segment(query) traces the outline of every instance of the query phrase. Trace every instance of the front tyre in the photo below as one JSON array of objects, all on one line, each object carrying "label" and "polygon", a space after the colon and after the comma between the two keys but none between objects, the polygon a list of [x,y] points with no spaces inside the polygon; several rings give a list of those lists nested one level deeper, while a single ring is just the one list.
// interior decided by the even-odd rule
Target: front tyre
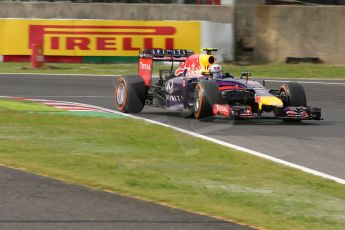
[{"label": "front tyre", "polygon": [[282,85],[279,90],[281,98],[283,102],[284,106],[294,106],[296,107],[301,106],[306,107],[307,103],[306,102],[306,95],[304,89],[302,85],[296,82],[289,82],[287,83]]},{"label": "front tyre", "polygon": [[146,87],[143,79],[138,76],[134,75],[135,76],[123,76],[118,78],[115,83],[115,90],[114,94],[115,100],[115,106],[118,111],[128,113],[137,113],[141,112],[144,106],[146,98]]},{"label": "front tyre", "polygon": [[[287,83],[282,85],[279,90],[280,93],[280,97],[283,102],[284,107],[289,106],[298,107],[303,106],[301,107],[306,107],[307,104],[306,99],[306,95],[304,89],[302,85],[296,82],[289,82]],[[300,119],[284,119],[285,122],[299,122],[302,120]]]},{"label": "front tyre", "polygon": [[208,80],[201,80],[197,85],[195,88],[194,95],[194,117],[199,120],[212,120],[214,119],[213,114],[213,105],[216,104],[221,104],[222,99],[220,93],[218,86],[214,81]]}]

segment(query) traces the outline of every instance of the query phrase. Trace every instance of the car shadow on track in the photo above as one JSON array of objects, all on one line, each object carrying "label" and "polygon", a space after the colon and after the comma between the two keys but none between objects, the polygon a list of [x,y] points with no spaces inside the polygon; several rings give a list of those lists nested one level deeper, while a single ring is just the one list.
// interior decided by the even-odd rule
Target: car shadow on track
[{"label": "car shadow on track", "polygon": [[234,125],[279,125],[286,126],[284,125],[293,126],[307,126],[322,125],[317,121],[299,121],[301,122],[293,121],[285,121],[278,119],[268,119],[270,120],[260,119],[255,120],[253,119],[249,119],[247,120],[236,120],[234,121]]},{"label": "car shadow on track", "polygon": [[230,120],[222,119],[208,120],[198,121],[191,117],[186,118],[182,116],[180,112],[172,111],[145,111],[138,114],[142,117],[159,121],[166,120],[170,118],[176,122],[177,122],[177,119],[185,119],[180,123],[191,122],[200,122],[204,124],[210,124],[214,123],[218,125],[223,123],[227,124],[231,123],[233,125],[269,125],[286,126],[284,125],[293,126],[312,126],[325,124],[325,122],[320,123],[320,121],[299,121],[301,122],[293,121],[284,121],[280,119],[268,118],[270,119],[254,119]]}]

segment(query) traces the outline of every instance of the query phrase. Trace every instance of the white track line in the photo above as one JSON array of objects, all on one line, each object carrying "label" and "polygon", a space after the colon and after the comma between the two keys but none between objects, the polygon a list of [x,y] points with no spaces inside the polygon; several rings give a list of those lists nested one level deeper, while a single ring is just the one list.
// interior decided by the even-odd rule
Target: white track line
[{"label": "white track line", "polygon": [[324,82],[308,81],[301,81],[295,80],[297,81],[283,80],[265,80],[265,82],[279,82],[283,83],[292,82],[297,82],[305,84],[315,84],[332,85],[338,85],[345,86],[345,83],[337,82]]},{"label": "white track line", "polygon": [[[77,106],[83,106],[87,107],[88,106],[106,112],[120,115],[136,119],[141,120],[154,124],[173,129],[182,133],[208,141],[230,148],[245,152],[258,157],[262,158],[293,168],[297,169],[310,174],[334,181],[341,184],[345,184],[345,180],[334,176],[330,175],[296,164],[270,156],[266,154],[262,153],[246,148],[229,143],[210,137],[190,131],[152,120],[136,116],[129,114],[127,114],[112,110],[97,106],[90,105],[81,103],[77,103],[62,101],[55,101],[53,102],[66,103],[73,105],[74,104]],[[31,99],[35,101],[39,101],[41,99]],[[7,97],[5,96],[0,96],[1,97]]]},{"label": "white track line", "polygon": [[56,108],[68,111],[99,111],[101,110],[90,108],[89,106],[89,108],[77,106],[53,106]]},{"label": "white track line", "polygon": [[[84,104],[85,106],[91,106],[97,109],[103,110],[103,111],[128,117],[136,119],[141,120],[154,124],[170,128],[185,134],[189,135],[209,141],[220,145],[234,149],[248,153],[252,155],[272,161],[293,168],[297,169],[310,174],[334,181],[341,184],[345,184],[345,180],[337,177],[320,172],[309,168],[276,158],[263,153],[262,153],[246,148],[229,143],[210,137],[180,128],[163,123],[148,119],[129,114],[127,114],[97,106],[89,105]],[[84,105],[79,102],[78,105]]]}]

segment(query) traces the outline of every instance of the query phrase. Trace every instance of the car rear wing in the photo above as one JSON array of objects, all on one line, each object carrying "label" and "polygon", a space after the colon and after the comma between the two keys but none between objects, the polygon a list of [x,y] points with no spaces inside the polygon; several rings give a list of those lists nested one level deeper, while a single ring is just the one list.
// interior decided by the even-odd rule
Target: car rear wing
[{"label": "car rear wing", "polygon": [[152,73],[152,69],[153,61],[183,62],[187,60],[187,58],[193,54],[194,54],[194,52],[190,50],[173,49],[169,50],[159,49],[146,49],[144,50],[139,52],[138,73],[139,76],[142,77],[144,81],[146,86],[150,86],[151,77]]},{"label": "car rear wing", "polygon": [[175,49],[168,50],[160,49],[145,49],[144,51],[140,51],[139,54],[139,58],[143,58],[142,57],[146,58],[150,58],[154,61],[179,61],[183,62],[184,61],[190,56],[195,53],[191,50]]}]

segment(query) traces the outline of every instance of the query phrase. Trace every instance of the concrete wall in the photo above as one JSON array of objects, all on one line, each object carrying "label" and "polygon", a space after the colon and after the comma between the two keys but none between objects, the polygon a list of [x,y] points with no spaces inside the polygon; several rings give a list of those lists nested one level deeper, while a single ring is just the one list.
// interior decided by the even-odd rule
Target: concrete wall
[{"label": "concrete wall", "polygon": [[[230,24],[235,26],[234,36],[237,43],[241,40],[243,47],[254,47],[255,59],[259,62],[284,62],[287,57],[319,57],[327,63],[340,63],[345,64],[345,7],[339,6],[254,6],[264,1],[258,0],[238,0],[236,5],[218,6],[165,4],[115,4],[99,3],[91,4],[69,3],[13,3],[0,2],[0,18],[29,18],[97,19],[128,20],[196,20]],[[234,43],[233,36],[229,37],[229,43]]]},{"label": "concrete wall", "polygon": [[318,57],[327,63],[338,63],[345,64],[345,7],[339,6],[258,6],[256,9],[255,34],[255,59],[261,62],[284,62],[287,57]]},{"label": "concrete wall", "polygon": [[71,3],[67,2],[63,3],[48,3],[50,2],[40,3],[31,2],[29,3],[10,3],[0,2],[0,18],[39,18],[46,19],[53,18],[76,19],[102,19],[125,20],[195,20],[228,23],[233,23],[234,19],[234,6],[218,6],[196,5],[162,4],[118,4],[96,3],[83,4],[77,3]]},{"label": "concrete wall", "polygon": [[236,43],[239,47],[237,48],[251,48],[254,46],[255,42],[254,30],[255,10],[257,5],[265,4],[266,0],[237,0],[236,3],[234,11],[235,17],[235,39]]}]

